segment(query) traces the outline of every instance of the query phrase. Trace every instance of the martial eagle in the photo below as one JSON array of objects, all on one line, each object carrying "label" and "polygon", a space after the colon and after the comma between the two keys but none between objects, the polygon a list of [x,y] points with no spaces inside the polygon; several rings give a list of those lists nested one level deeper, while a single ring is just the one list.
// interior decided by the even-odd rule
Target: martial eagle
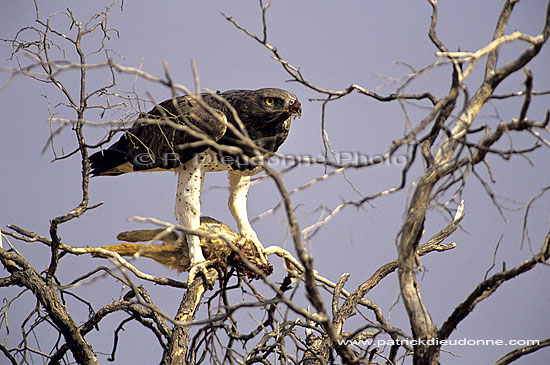
[{"label": "martial eagle", "polygon": [[[229,171],[229,208],[241,234],[252,241],[256,246],[262,261],[267,264],[262,245],[248,220],[246,202],[251,176],[261,171],[257,158],[276,151],[288,136],[292,117],[301,116],[301,105],[296,96],[285,90],[274,88],[265,88],[256,90],[231,90],[215,94],[187,95],[169,99],[157,105],[149,112],[141,115],[113,146],[89,156],[93,176],[113,176],[136,171],[176,170],[178,177],[175,208],[175,215],[180,224],[196,231],[200,225],[200,196],[205,172],[213,171]],[[195,235],[186,235],[191,266],[205,262],[199,237]]]}]

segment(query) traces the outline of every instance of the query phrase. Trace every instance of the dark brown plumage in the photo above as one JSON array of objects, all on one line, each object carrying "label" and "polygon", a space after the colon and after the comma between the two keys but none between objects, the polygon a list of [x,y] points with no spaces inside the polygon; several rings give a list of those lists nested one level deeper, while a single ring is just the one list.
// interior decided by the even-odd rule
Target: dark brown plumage
[{"label": "dark brown plumage", "polygon": [[[188,161],[194,156],[214,146],[203,141],[216,142],[221,146],[240,147],[249,158],[254,156],[253,149],[238,138],[225,123],[230,123],[239,129],[238,124],[226,104],[212,94],[201,94],[202,101],[211,108],[205,109],[196,98],[188,95],[167,100],[157,105],[150,111],[141,115],[131,128],[113,146],[89,156],[93,175],[118,175],[129,172],[173,169]],[[228,102],[235,109],[249,136],[257,146],[267,151],[275,152],[288,136],[291,116],[301,114],[301,105],[296,96],[282,89],[266,88],[257,90],[232,90],[217,94]],[[239,155],[217,150],[218,160],[236,170],[243,170],[253,168]]]}]

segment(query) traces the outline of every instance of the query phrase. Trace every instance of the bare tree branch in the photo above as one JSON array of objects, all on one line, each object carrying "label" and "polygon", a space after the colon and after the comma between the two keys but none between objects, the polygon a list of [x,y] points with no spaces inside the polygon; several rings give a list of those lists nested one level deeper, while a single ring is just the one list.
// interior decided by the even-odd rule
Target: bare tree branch
[{"label": "bare tree branch", "polygon": [[488,297],[500,287],[504,282],[514,278],[521,274],[534,268],[537,264],[546,262],[550,257],[550,231],[546,236],[540,252],[535,255],[521,264],[507,270],[502,271],[493,275],[480,283],[476,288],[453,312],[442,325],[438,332],[438,338],[442,340],[448,338],[451,333],[456,327],[467,315],[471,313],[477,304]]},{"label": "bare tree branch", "polygon": [[550,337],[539,341],[537,345],[531,345],[518,348],[511,351],[499,359],[494,365],[506,365],[511,363],[523,356],[527,355],[536,351],[542,348],[550,346]]}]

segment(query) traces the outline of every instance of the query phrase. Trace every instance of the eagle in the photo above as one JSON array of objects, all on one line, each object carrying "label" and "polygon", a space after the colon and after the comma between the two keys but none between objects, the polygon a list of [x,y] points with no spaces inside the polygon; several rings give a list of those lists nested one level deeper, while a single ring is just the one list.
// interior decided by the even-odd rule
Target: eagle
[{"label": "eagle", "polygon": [[[114,176],[132,172],[175,170],[178,178],[174,213],[179,223],[186,228],[196,231],[200,226],[201,203],[200,199],[205,173],[212,171],[229,171],[229,194],[228,205],[241,235],[252,241],[259,253],[262,264],[268,264],[261,244],[248,219],[247,208],[247,198],[251,177],[262,170],[261,159],[276,151],[288,136],[292,119],[301,116],[301,104],[293,93],[277,88],[263,88],[255,90],[232,90],[214,93],[190,94],[169,99],[155,106],[147,113],[142,113],[130,128],[112,146],[89,156],[92,176]],[[204,272],[205,267],[201,266],[206,261],[200,246],[200,238],[196,235],[187,234],[186,238],[191,268],[189,279],[198,271]]]}]

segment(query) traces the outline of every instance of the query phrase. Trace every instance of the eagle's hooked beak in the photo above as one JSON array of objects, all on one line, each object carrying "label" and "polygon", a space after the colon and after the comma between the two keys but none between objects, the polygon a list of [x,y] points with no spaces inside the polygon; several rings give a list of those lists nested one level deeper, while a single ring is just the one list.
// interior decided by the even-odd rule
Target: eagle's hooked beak
[{"label": "eagle's hooked beak", "polygon": [[292,114],[296,114],[299,119],[301,116],[302,109],[301,108],[301,103],[297,100],[296,100],[291,104],[290,104],[287,110]]}]

